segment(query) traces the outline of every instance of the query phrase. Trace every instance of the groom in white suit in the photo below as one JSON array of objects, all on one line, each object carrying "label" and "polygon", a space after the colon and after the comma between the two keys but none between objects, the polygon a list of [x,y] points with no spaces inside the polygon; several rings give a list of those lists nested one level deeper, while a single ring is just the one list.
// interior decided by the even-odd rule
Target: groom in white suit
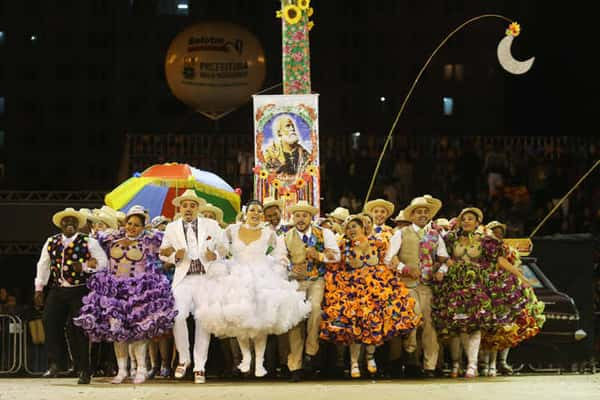
[{"label": "groom in white suit", "polygon": [[197,290],[205,276],[206,268],[210,268],[210,264],[219,258],[217,246],[222,240],[222,231],[216,221],[198,216],[199,210],[206,202],[191,189],[186,191],[181,195],[173,200],[173,204],[179,208],[182,218],[168,224],[164,233],[160,257],[164,262],[175,265],[175,271],[172,285],[172,289],[178,314],[175,321],[173,330],[176,348],[179,354],[179,363],[175,372],[175,378],[180,379],[184,377],[187,370],[191,363],[188,331],[186,322],[190,312],[195,318],[194,368],[194,383],[205,383],[205,370],[211,334],[203,328],[195,312],[199,304]]}]

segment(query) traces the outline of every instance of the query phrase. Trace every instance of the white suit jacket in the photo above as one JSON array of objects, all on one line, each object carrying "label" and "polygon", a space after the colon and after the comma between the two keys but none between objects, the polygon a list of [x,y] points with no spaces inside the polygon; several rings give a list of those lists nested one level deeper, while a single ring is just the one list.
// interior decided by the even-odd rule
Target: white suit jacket
[{"label": "white suit jacket", "polygon": [[[171,264],[175,264],[175,271],[172,286],[174,288],[182,281],[187,274],[191,263],[184,228],[184,223],[181,218],[168,224],[164,233],[161,249],[165,248],[172,247],[176,250],[185,249],[185,257],[178,263],[175,262],[175,252],[168,257],[160,256],[161,260]],[[205,267],[209,269],[211,262],[205,258],[206,249],[209,249],[217,254],[217,260],[222,257],[219,253],[219,244],[221,244],[223,239],[223,232],[216,221],[206,218],[198,217],[198,230],[197,235],[198,248],[200,252],[200,260]]]}]

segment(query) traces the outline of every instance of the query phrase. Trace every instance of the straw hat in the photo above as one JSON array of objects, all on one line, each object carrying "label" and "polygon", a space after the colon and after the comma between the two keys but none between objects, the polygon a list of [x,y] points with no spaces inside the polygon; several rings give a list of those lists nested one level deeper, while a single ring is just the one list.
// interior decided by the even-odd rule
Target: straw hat
[{"label": "straw hat", "polygon": [[303,211],[307,212],[313,216],[317,214],[318,214],[318,209],[309,204],[306,200],[300,200],[295,204],[287,208],[291,215],[292,214],[298,211]]},{"label": "straw hat", "polygon": [[78,212],[85,216],[87,220],[93,223],[96,223],[100,221],[98,217],[95,215],[93,213],[90,209],[86,208],[80,208]]},{"label": "straw hat", "polygon": [[445,229],[449,229],[450,223],[448,219],[444,218],[438,218],[435,222],[436,225]]},{"label": "straw hat", "polygon": [[278,207],[282,212],[284,205],[284,199],[276,199],[272,197],[265,197],[263,201],[263,208],[264,210],[273,206]]},{"label": "straw hat", "polygon": [[109,227],[115,230],[118,226],[117,218],[113,216],[101,211],[100,211],[96,213],[97,222],[101,222],[105,224]]},{"label": "straw hat", "polygon": [[362,222],[363,226],[367,226],[366,216],[362,214],[352,214],[347,217],[343,224],[343,230],[345,231],[349,223],[355,220],[359,220]]},{"label": "straw hat", "polygon": [[407,218],[406,218],[404,210],[401,210],[398,214],[394,219],[395,222],[412,222]]},{"label": "straw hat", "polygon": [[215,214],[217,222],[218,222],[220,226],[224,224],[223,217],[223,211],[219,208],[215,206],[210,203],[200,206],[199,211],[200,212],[207,211],[212,212]]},{"label": "straw hat", "polygon": [[503,228],[502,229],[505,233],[507,229],[507,225],[495,220],[490,222],[486,225],[486,228],[491,230],[497,227]]},{"label": "straw hat", "polygon": [[348,209],[343,207],[337,207],[332,213],[326,214],[326,216],[334,218],[337,220],[342,221],[342,224],[350,214]]},{"label": "straw hat", "polygon": [[409,206],[404,209],[404,214],[406,217],[411,218],[412,213],[415,209],[423,207],[428,209],[430,214],[430,219],[434,217],[440,209],[442,204],[440,200],[435,199],[430,196],[429,197],[421,196],[422,197],[417,197],[412,200]]},{"label": "straw hat", "polygon": [[187,189],[183,194],[173,199],[172,204],[177,207],[179,207],[181,203],[182,202],[188,200],[195,201],[200,206],[202,206],[206,204],[206,202],[203,198],[199,197],[193,189]]},{"label": "straw hat", "polygon": [[365,204],[364,208],[364,212],[371,213],[374,208],[379,207],[383,207],[387,212],[387,217],[391,216],[393,214],[394,210],[394,204],[386,200],[382,199],[377,199],[369,201]]},{"label": "straw hat", "polygon": [[162,224],[171,222],[171,219],[168,218],[164,216],[160,215],[155,217],[151,220],[151,224],[153,228],[156,228]]},{"label": "straw hat", "polygon": [[73,208],[70,207],[58,212],[53,215],[52,220],[55,226],[59,228],[61,227],[60,222],[66,217],[75,217],[78,221],[78,228],[83,226],[86,224],[87,220],[86,216],[81,213],[77,211]]},{"label": "straw hat", "polygon": [[143,206],[139,205],[133,205],[128,211],[126,215],[126,219],[127,218],[133,215],[140,215],[144,218],[144,222],[145,226],[148,223],[149,215],[147,211]]},{"label": "straw hat", "polygon": [[468,207],[463,209],[460,213],[456,219],[461,220],[463,215],[468,212],[470,212],[476,215],[480,224],[481,223],[483,222],[483,213],[479,208],[473,207]]}]

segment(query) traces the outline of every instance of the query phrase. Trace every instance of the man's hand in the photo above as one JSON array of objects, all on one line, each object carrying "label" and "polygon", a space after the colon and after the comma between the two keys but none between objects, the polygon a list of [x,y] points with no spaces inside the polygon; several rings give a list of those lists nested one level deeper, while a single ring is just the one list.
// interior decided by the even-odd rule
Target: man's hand
[{"label": "man's hand", "polygon": [[94,258],[90,258],[87,262],[87,267],[91,269],[95,269],[97,266],[97,260]]},{"label": "man's hand", "polygon": [[41,291],[35,291],[34,296],[34,307],[39,310],[40,310],[43,308],[44,304],[44,299],[43,292]]},{"label": "man's hand", "polygon": [[176,267],[174,266],[176,265],[169,263],[163,263],[163,269],[166,271],[168,271]]},{"label": "man's hand", "polygon": [[185,249],[180,249],[176,251],[175,255],[175,259],[176,263],[179,263],[184,258],[185,254]]},{"label": "man's hand", "polygon": [[72,267],[75,272],[80,273],[82,272],[83,268],[82,264],[79,262],[76,261],[72,263]]},{"label": "man's hand", "polygon": [[416,266],[406,266],[407,270],[407,275],[411,278],[415,279],[419,278],[421,273],[419,268]]},{"label": "man's hand", "polygon": [[175,250],[172,246],[170,247],[160,249],[160,255],[166,257],[170,257],[172,253],[176,251]]},{"label": "man's hand", "polygon": [[325,249],[324,252],[325,259],[330,260],[334,260],[335,258],[335,254],[333,250],[329,249]]},{"label": "man's hand", "polygon": [[443,279],[445,275],[444,272],[438,271],[434,274],[434,278],[437,282],[441,282]]},{"label": "man's hand", "polygon": [[306,258],[315,261],[319,261],[319,252],[313,247],[309,247],[306,251]]},{"label": "man's hand", "polygon": [[292,272],[295,277],[295,279],[302,280],[300,279],[305,279],[307,275],[307,264],[308,263],[304,262],[303,263],[293,264],[292,267]]},{"label": "man's hand", "polygon": [[217,256],[216,253],[208,249],[207,249],[205,253],[205,256],[208,261],[212,261],[216,260]]}]

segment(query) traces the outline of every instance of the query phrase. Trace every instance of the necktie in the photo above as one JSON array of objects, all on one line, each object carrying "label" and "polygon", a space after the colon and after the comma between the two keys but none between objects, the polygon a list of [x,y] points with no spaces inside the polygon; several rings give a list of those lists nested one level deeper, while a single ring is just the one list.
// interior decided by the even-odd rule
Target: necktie
[{"label": "necktie", "polygon": [[186,235],[188,246],[190,259],[194,260],[199,259],[199,252],[196,234],[193,228],[193,224],[191,223],[190,222],[187,226]]},{"label": "necktie", "polygon": [[303,234],[302,239],[302,240],[306,245],[308,242],[308,236],[305,234]]},{"label": "necktie", "polygon": [[425,232],[424,228],[420,228],[418,232],[419,238],[421,238],[421,240],[424,236],[424,230]]}]

